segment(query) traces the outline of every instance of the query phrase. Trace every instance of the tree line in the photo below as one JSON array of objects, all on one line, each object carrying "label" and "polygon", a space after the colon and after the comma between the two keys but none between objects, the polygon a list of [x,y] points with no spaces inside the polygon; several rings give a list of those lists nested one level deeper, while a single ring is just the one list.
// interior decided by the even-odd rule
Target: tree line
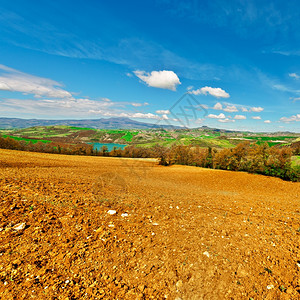
[{"label": "tree line", "polygon": [[253,143],[246,142],[238,144],[235,148],[219,150],[210,148],[205,149],[197,147],[185,146],[175,146],[168,149],[164,148],[160,148],[160,154],[159,158],[162,165],[178,164],[225,170],[240,171],[278,177],[285,180],[298,181],[300,180],[300,168],[292,166],[291,156],[298,154],[298,149],[293,149],[289,147],[270,147],[267,143],[260,145]]},{"label": "tree line", "polygon": [[37,152],[73,155],[103,156],[112,157],[147,158],[157,158],[160,164],[165,166],[177,164],[224,170],[241,171],[252,173],[262,174],[281,178],[285,180],[300,181],[300,168],[292,166],[291,159],[292,155],[299,155],[300,144],[295,147],[270,147],[267,143],[260,145],[255,143],[245,142],[239,144],[234,148],[227,149],[203,148],[192,146],[174,145],[169,148],[157,145],[151,148],[145,148],[132,146],[128,146],[124,149],[114,147],[112,151],[108,151],[108,147],[104,146],[99,150],[93,148],[92,144],[79,143],[75,144],[54,142],[48,143],[37,142],[37,143],[26,142],[22,140],[15,140],[8,137],[6,138],[0,137],[0,148],[7,149]]}]

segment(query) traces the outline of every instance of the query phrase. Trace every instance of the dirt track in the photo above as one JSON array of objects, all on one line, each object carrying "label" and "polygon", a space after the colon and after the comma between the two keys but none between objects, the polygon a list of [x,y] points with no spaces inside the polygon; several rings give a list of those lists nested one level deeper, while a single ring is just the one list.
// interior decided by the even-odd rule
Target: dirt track
[{"label": "dirt track", "polygon": [[[2,299],[178,299],[300,299],[300,184],[262,176],[181,166],[163,167],[151,161],[137,161],[128,159],[51,155],[4,150],[0,150],[0,294]],[[109,215],[108,210],[115,210],[117,214]]]}]

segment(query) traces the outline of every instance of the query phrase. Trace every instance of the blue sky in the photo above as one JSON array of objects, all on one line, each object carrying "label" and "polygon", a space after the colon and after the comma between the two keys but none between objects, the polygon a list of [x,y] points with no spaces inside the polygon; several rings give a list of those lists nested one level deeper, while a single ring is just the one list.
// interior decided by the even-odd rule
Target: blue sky
[{"label": "blue sky", "polygon": [[246,1],[242,0],[188,1],[165,0],[149,1],[58,1],[42,0],[38,1],[0,0],[0,117],[42,118],[55,119],[78,119],[122,116],[151,123],[163,123],[196,127],[204,125],[219,128],[258,131],[300,131],[300,7],[297,0],[283,1]]}]

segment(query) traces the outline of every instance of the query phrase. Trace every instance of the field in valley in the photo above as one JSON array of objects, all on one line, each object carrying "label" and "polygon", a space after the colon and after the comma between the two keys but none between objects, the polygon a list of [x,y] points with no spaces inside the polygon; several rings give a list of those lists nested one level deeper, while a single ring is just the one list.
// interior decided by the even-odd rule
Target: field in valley
[{"label": "field in valley", "polygon": [[188,145],[204,147],[212,147],[221,149],[226,148],[233,148],[239,143],[247,141],[262,144],[266,143],[270,146],[279,145],[290,145],[299,139],[299,134],[293,133],[262,133],[240,132],[229,131],[204,127],[192,129],[176,129],[170,130],[154,128],[152,129],[105,129],[85,128],[60,125],[62,126],[40,126],[18,129],[0,129],[0,136],[13,138],[19,140],[31,141],[35,144],[38,140],[46,143],[50,141],[72,143],[112,143],[132,145],[139,147],[144,147],[149,148],[158,145],[169,147],[173,145]]},{"label": "field in valley", "polygon": [[275,178],[238,172],[223,171],[176,165],[168,167],[159,166],[155,160],[97,157],[71,156],[25,152],[0,149],[0,299],[206,299],[300,299],[300,183],[288,182]]}]

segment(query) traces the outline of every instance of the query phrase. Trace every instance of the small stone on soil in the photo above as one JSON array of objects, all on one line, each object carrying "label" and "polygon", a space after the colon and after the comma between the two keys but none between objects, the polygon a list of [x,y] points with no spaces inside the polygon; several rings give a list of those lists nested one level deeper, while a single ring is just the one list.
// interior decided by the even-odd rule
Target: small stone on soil
[{"label": "small stone on soil", "polygon": [[13,228],[15,230],[20,231],[18,230],[23,230],[25,228],[26,224],[27,223],[20,223],[16,224]]}]

